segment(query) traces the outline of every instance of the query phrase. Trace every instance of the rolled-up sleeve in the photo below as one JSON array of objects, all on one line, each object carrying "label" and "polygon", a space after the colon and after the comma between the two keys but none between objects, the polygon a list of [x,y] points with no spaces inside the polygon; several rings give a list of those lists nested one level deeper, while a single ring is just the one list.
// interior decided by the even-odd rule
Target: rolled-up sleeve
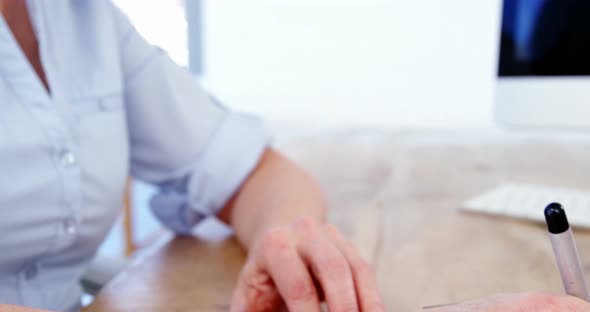
[{"label": "rolled-up sleeve", "polygon": [[159,191],[151,200],[152,209],[155,215],[172,230],[181,233],[189,233],[196,224],[207,216],[217,214],[255,167],[269,142],[269,136],[261,120],[254,116],[232,112],[212,98],[201,88],[197,80],[186,70],[176,65],[165,52],[147,43],[120,12],[115,12],[121,35],[121,56],[125,87],[125,101],[129,132],[132,176],[159,186]]}]

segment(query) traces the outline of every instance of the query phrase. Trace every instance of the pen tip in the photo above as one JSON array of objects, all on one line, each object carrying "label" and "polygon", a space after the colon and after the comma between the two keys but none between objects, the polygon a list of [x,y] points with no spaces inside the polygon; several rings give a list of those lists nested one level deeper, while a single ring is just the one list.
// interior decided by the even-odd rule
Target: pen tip
[{"label": "pen tip", "polygon": [[545,208],[544,213],[547,224],[548,229],[550,233],[557,234],[565,232],[569,229],[569,225],[565,211],[562,205],[554,202],[550,204]]}]

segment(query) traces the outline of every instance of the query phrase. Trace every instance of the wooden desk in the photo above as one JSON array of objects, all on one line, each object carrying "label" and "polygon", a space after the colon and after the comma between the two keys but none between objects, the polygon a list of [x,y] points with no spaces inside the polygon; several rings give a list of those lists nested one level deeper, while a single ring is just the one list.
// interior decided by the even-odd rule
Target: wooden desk
[{"label": "wooden desk", "polygon": [[[325,190],[331,210],[330,218],[358,247],[360,252],[375,266],[388,311],[411,311],[425,305],[454,302],[501,292],[517,292],[530,290],[563,291],[544,226],[530,222],[458,212],[457,208],[464,199],[507,181],[546,183],[556,185],[590,188],[590,142],[574,139],[564,140],[496,135],[451,133],[441,135],[417,134],[349,133],[301,138],[280,147],[314,174]],[[191,238],[176,238],[153,255],[140,261],[108,285],[86,311],[227,311],[231,291],[245,256],[233,239],[214,244]],[[590,270],[590,231],[576,231],[576,236],[586,270]]]}]

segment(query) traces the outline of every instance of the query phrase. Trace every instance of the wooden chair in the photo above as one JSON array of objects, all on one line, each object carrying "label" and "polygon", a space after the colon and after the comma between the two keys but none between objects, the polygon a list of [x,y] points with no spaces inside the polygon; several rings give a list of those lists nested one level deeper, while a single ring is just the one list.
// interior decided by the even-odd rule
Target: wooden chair
[{"label": "wooden chair", "polygon": [[130,178],[127,183],[125,195],[123,203],[123,227],[125,243],[125,256],[129,257],[137,250],[137,246],[134,237],[134,233],[132,201],[132,181]]}]

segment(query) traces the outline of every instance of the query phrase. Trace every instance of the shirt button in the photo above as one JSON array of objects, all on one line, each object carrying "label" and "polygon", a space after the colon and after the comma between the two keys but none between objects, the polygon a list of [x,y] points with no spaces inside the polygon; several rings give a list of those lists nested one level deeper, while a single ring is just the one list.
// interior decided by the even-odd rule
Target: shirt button
[{"label": "shirt button", "polygon": [[74,220],[72,219],[68,219],[64,221],[63,222],[63,226],[64,232],[68,235],[72,235],[76,233],[76,225]]},{"label": "shirt button", "polygon": [[38,273],[38,270],[36,265],[31,265],[25,269],[24,274],[25,279],[30,280],[36,277]]},{"label": "shirt button", "polygon": [[62,166],[67,168],[72,166],[75,165],[76,161],[76,159],[74,155],[70,152],[69,151],[66,151],[62,152],[60,161]]}]

